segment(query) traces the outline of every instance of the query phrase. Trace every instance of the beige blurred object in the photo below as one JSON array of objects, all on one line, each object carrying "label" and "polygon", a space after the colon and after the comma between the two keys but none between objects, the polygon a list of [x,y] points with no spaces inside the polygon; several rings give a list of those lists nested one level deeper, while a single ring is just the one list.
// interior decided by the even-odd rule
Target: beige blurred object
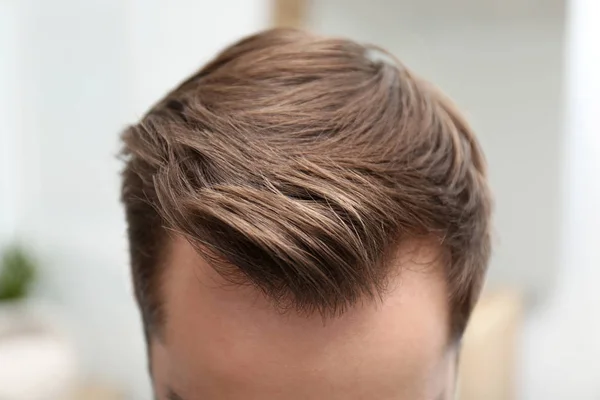
[{"label": "beige blurred object", "polygon": [[459,400],[513,400],[515,395],[516,358],[518,338],[522,330],[523,301],[521,296],[517,293],[512,291],[498,291],[485,294],[474,311],[470,324],[465,334],[462,351],[459,378]]},{"label": "beige blurred object", "polygon": [[90,384],[83,387],[77,390],[74,394],[69,400],[125,400],[125,398],[122,394],[115,390],[99,385]]},{"label": "beige blurred object", "polygon": [[0,301],[0,399],[53,400],[63,400],[77,382],[78,376],[78,359],[74,345],[69,335],[66,323],[54,306],[35,300],[18,300],[16,301]]},{"label": "beige blurred object", "polygon": [[306,15],[308,7],[309,0],[273,0],[273,25],[280,27],[292,27],[299,28],[303,26],[306,19]]}]

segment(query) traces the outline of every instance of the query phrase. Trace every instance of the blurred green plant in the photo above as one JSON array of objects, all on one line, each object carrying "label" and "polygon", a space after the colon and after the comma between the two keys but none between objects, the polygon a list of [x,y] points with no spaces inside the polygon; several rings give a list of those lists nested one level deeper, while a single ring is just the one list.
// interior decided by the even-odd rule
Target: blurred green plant
[{"label": "blurred green plant", "polygon": [[6,301],[22,299],[27,296],[30,290],[36,276],[36,266],[33,259],[24,249],[16,245],[14,245],[7,248],[2,255],[0,267],[0,301]]}]

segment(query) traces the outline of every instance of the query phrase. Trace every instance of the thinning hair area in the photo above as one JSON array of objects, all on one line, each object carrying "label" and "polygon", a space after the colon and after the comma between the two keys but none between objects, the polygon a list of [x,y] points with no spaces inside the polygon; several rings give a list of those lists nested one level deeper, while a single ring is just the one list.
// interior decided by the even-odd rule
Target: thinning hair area
[{"label": "thinning hair area", "polygon": [[459,338],[481,289],[490,253],[490,224],[491,198],[486,180],[485,160],[471,129],[449,99],[394,58],[377,48],[342,39],[324,37],[297,30],[277,29],[262,32],[232,45],[166,96],[123,134],[124,167],[122,197],[126,212],[134,285],[147,333],[158,331],[165,318],[160,290],[165,254],[172,235],[182,235],[222,275],[233,283],[254,285],[279,308],[334,317],[361,301],[385,295],[386,281],[392,272],[393,260],[400,242],[416,239],[432,240],[442,249],[444,274],[447,280],[452,334]]}]

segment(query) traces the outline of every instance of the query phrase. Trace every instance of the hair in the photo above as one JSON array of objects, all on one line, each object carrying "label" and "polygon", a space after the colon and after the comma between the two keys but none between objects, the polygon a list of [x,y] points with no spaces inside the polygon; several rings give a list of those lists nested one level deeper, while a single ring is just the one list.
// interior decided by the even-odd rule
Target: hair
[{"label": "hair", "polygon": [[362,299],[381,296],[393,265],[391,259],[399,244],[412,238],[433,238],[445,252],[443,266],[448,285],[452,333],[460,337],[481,289],[490,253],[490,199],[484,159],[474,134],[452,104],[438,90],[379,49],[343,39],[321,37],[297,30],[272,29],[244,39],[228,48],[165,97],[123,134],[125,166],[123,174],[122,197],[126,212],[134,286],[147,334],[162,325],[165,317],[159,288],[166,250],[173,233],[187,238],[221,275],[256,286],[277,305],[327,316],[338,315]]}]

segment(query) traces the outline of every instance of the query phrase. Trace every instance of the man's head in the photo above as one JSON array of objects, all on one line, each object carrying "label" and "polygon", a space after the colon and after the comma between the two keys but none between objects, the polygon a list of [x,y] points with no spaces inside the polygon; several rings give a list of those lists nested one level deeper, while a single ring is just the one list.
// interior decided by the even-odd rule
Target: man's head
[{"label": "man's head", "polygon": [[154,386],[159,399],[326,399],[437,400],[450,393],[456,347],[481,288],[489,256],[490,199],[482,154],[470,129],[451,104],[435,88],[377,50],[346,40],[324,38],[293,30],[272,30],[245,39],[229,48],[161,100],[141,121],[124,132],[126,162],[122,193],[127,215],[134,285],[148,340]]}]

